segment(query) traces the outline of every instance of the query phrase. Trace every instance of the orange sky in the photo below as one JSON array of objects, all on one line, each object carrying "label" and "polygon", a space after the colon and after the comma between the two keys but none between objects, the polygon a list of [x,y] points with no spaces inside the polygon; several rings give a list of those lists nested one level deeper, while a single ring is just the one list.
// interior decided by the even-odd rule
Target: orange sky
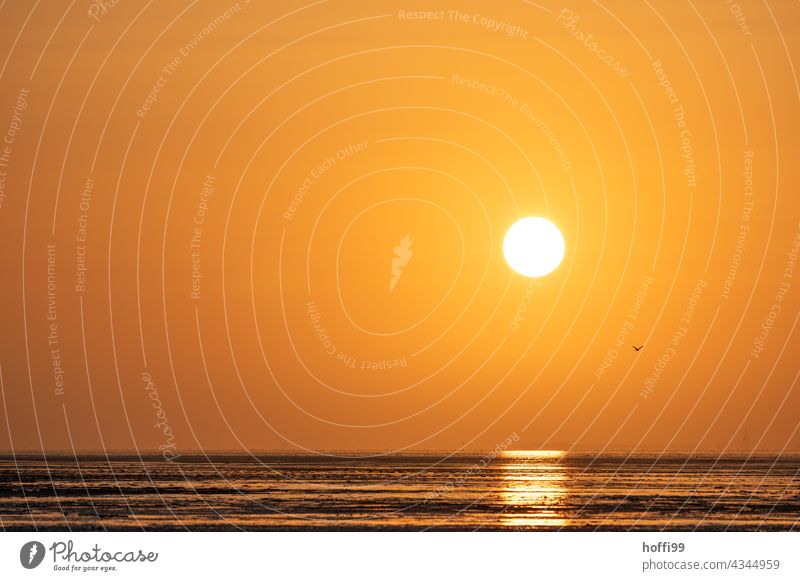
[{"label": "orange sky", "polygon": [[[0,450],[307,450],[491,448],[516,433],[518,447],[576,449],[798,449],[800,276],[799,115],[797,4],[780,2],[439,2],[200,2],[38,3],[10,0],[0,9],[0,131],[5,139],[0,155],[1,378]],[[513,222],[526,215],[548,216],[564,233],[567,254],[559,270],[534,282],[512,272],[502,258],[502,237]],[[407,234],[411,253],[391,289],[394,250]]]}]

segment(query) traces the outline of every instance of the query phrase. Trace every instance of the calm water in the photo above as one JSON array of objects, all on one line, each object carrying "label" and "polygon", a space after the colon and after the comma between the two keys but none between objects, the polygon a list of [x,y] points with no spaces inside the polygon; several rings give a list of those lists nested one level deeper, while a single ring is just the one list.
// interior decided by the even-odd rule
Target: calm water
[{"label": "calm water", "polygon": [[187,457],[168,463],[160,457],[51,457],[47,459],[0,457],[0,523],[5,530],[124,530],[478,530],[800,530],[800,456],[707,456],[603,455],[509,452],[484,465],[480,456],[419,455],[340,459],[311,456]]}]

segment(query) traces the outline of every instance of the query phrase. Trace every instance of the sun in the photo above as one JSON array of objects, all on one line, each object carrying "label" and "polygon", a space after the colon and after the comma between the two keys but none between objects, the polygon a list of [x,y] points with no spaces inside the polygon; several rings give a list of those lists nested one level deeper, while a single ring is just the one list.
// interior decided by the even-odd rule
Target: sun
[{"label": "sun", "polygon": [[547,219],[539,217],[528,217],[519,220],[511,226],[504,239],[503,249],[505,258],[510,267],[518,273],[528,277],[541,277],[550,273],[558,267],[562,260],[565,252],[565,245],[563,236],[557,227]]}]

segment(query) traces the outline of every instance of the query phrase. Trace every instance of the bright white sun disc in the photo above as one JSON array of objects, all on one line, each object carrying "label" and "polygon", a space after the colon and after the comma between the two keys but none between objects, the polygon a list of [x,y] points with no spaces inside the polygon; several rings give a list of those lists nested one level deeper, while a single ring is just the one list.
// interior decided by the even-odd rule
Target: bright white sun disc
[{"label": "bright white sun disc", "polygon": [[558,267],[562,260],[565,252],[564,238],[558,228],[549,220],[539,217],[526,217],[513,224],[505,236],[503,248],[505,258],[510,267],[518,273],[528,277],[539,277],[547,275]]}]

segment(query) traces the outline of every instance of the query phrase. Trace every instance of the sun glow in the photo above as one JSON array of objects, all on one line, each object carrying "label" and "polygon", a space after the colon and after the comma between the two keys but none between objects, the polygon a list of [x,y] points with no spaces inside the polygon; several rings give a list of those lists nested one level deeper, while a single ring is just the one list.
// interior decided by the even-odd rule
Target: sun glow
[{"label": "sun glow", "polygon": [[505,236],[503,248],[505,258],[510,267],[518,273],[528,277],[539,277],[547,275],[557,268],[564,257],[565,247],[563,236],[557,227],[549,220],[539,217],[526,217],[513,224]]}]

